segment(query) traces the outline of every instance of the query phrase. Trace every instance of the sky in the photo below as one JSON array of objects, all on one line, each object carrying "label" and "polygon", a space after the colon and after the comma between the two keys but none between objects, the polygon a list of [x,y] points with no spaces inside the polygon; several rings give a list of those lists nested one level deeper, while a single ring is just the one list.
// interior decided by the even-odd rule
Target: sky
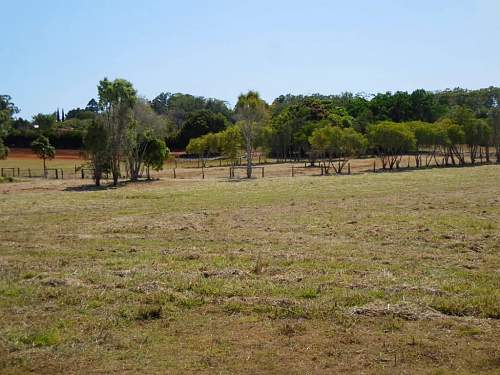
[{"label": "sky", "polygon": [[161,92],[180,92],[222,99],[234,105],[239,94],[250,89],[258,90],[269,103],[280,94],[337,94],[345,91],[371,93],[422,88],[433,90],[460,87],[472,89],[500,85],[500,0],[422,0],[416,1],[376,0],[300,0],[181,0],[134,0],[0,0],[0,94],[8,94],[21,110],[18,116],[29,119],[36,113],[48,113],[60,108],[84,107],[90,99],[97,96],[97,83],[104,77],[129,79],[141,95],[151,99]]}]

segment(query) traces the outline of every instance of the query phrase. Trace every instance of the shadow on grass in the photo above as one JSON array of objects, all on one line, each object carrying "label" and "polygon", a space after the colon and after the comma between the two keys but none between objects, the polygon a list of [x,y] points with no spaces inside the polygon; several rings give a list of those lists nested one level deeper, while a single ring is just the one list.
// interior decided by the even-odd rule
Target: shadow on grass
[{"label": "shadow on grass", "polygon": [[94,184],[90,184],[75,186],[66,187],[63,191],[77,192],[100,191],[110,190],[117,189],[130,185],[139,185],[150,184],[160,180],[158,179],[146,179],[142,180],[133,181],[131,180],[119,181],[116,186],[111,183],[101,184],[99,187]]}]

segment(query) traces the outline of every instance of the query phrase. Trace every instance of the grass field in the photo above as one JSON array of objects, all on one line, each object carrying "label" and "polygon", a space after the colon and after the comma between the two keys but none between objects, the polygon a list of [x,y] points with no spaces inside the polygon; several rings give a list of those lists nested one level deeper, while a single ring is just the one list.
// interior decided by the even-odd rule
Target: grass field
[{"label": "grass field", "polygon": [[393,173],[363,174],[354,176],[274,178],[238,182],[170,180],[125,185],[116,189],[94,190],[79,186],[80,180],[34,180],[0,184],[0,374],[33,373],[42,374],[233,373],[348,373],[441,374],[500,373],[500,165]]}]

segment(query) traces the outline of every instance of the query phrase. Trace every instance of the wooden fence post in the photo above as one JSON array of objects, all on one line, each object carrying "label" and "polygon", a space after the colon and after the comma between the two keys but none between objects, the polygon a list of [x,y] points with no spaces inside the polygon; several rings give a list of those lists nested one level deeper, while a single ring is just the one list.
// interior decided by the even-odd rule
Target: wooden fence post
[{"label": "wooden fence post", "polygon": [[351,173],[351,170],[350,163],[348,163],[348,175],[352,174]]},{"label": "wooden fence post", "polygon": [[376,172],[376,162],[374,159],[373,166],[373,172]]},{"label": "wooden fence post", "polygon": [[64,173],[62,167],[60,171],[61,173],[61,179],[64,179]]},{"label": "wooden fence post", "polygon": [[173,174],[175,180],[176,178],[176,168],[173,168]]},{"label": "wooden fence post", "polygon": [[84,179],[84,170],[82,167],[81,172],[81,179]]},{"label": "wooden fence post", "polygon": [[264,178],[264,167],[262,167],[262,178]]},{"label": "wooden fence post", "polygon": [[203,165],[202,167],[202,179],[206,178],[205,177]]},{"label": "wooden fence post", "polygon": [[294,176],[294,167],[292,164],[291,175],[293,178]]}]

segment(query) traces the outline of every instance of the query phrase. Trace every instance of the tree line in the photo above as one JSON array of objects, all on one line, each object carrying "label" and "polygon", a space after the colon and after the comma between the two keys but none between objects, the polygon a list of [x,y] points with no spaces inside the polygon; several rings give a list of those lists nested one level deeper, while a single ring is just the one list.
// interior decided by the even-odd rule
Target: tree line
[{"label": "tree line", "polygon": [[[251,176],[251,155],[257,151],[279,158],[308,158],[321,160],[326,169],[341,172],[349,158],[366,154],[376,154],[381,158],[384,169],[398,166],[403,154],[412,153],[418,166],[430,165],[441,154],[446,164],[464,165],[468,159],[472,164],[482,157],[489,162],[492,149],[498,162],[500,158],[500,121],[499,106],[500,88],[492,87],[476,90],[457,89],[434,92],[421,89],[410,92],[381,93],[374,95],[345,93],[338,95],[282,95],[269,104],[253,91],[241,95],[233,109],[225,101],[178,93],[161,93],[151,100],[139,97],[130,82],[122,80],[99,82],[98,100],[91,99],[84,109],[75,108],[63,115],[58,110],[52,114],[38,114],[30,121],[14,117],[18,111],[9,96],[3,95],[0,102],[0,138],[10,145],[18,146],[23,137],[25,147],[42,134],[56,147],[73,142],[86,149],[97,171],[114,170],[113,177],[119,174],[117,165],[125,160],[129,174],[135,180],[142,169],[157,167],[149,159],[147,150],[155,143],[158,148],[186,149],[189,153],[203,158],[212,155],[223,155],[231,159],[247,156],[247,174]],[[7,151],[2,141],[0,148],[5,156]],[[103,148],[109,154],[101,161]],[[102,139],[107,139],[107,145],[99,145]]]}]

